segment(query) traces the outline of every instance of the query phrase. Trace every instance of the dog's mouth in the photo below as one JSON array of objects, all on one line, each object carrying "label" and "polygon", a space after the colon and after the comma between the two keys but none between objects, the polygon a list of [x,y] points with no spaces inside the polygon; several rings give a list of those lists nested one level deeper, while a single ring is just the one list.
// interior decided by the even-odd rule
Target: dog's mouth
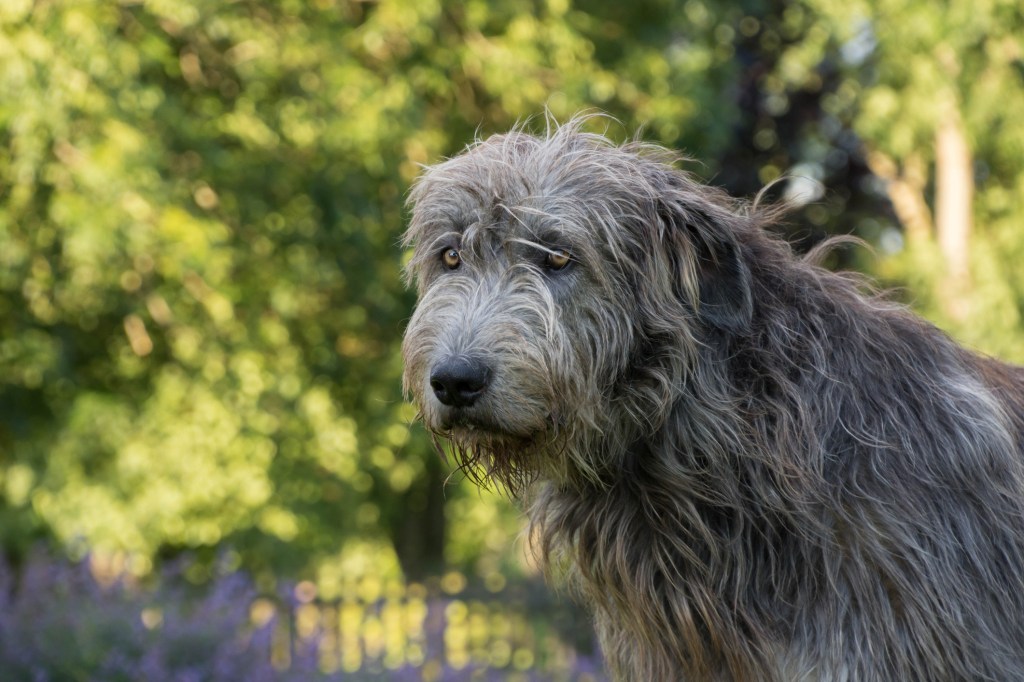
[{"label": "dog's mouth", "polygon": [[539,432],[523,433],[515,433],[494,424],[465,419],[460,419],[451,422],[438,434],[454,443],[475,448],[510,450],[528,450],[543,437]]},{"label": "dog's mouth", "polygon": [[490,418],[474,410],[451,410],[442,415],[434,426],[427,424],[428,428],[436,435],[447,439],[464,443],[526,445],[542,439],[545,428],[525,429],[521,427],[514,428]]},{"label": "dog's mouth", "polygon": [[478,431],[483,432],[499,432],[502,430],[488,421],[477,418],[463,411],[454,411],[441,422],[441,430],[448,432],[461,431],[474,432]]}]

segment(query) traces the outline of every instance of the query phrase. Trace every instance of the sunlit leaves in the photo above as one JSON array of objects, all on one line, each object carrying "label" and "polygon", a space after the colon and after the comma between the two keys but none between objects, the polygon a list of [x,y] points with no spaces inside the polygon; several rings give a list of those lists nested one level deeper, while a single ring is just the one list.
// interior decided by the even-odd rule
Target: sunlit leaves
[{"label": "sunlit leaves", "polygon": [[[1021,30],[1014,2],[954,3],[947,16],[922,3],[816,0],[793,4],[577,0],[455,3],[413,0],[222,3],[214,0],[35,3],[11,0],[0,7],[0,322],[0,523],[146,555],[233,542],[248,566],[324,571],[398,565],[392,550],[402,533],[420,538],[431,515],[448,514],[447,559],[494,576],[518,526],[504,507],[454,484],[442,492],[443,472],[400,393],[399,338],[412,302],[400,279],[404,194],[422,166],[459,151],[467,142],[548,110],[559,118],[596,106],[622,118],[625,126],[607,125],[611,136],[641,135],[693,152],[707,178],[749,177],[749,191],[794,167],[817,179],[852,167],[861,142],[902,162],[926,148],[944,87],[961,106],[978,154],[978,222],[987,225],[976,258],[979,320],[968,340],[1012,356],[1023,275],[1005,264],[1024,259],[1019,236],[1024,146]],[[842,185],[805,209],[809,224],[861,230],[870,238],[896,234],[881,216],[851,226],[841,221],[849,188]],[[431,506],[431,492],[447,495],[448,506]]]},{"label": "sunlit leaves", "polygon": [[937,12],[932,5],[904,0],[864,3],[811,0],[806,4],[818,12],[825,27],[843,42],[841,53],[846,56],[846,96],[826,102],[832,114],[849,120],[869,152],[879,154],[898,177],[902,173],[923,201],[936,206],[937,131],[945,121],[962,121],[973,164],[974,192],[970,263],[971,280],[954,313],[948,304],[950,293],[943,288],[943,256],[918,240],[909,246],[912,252],[882,266],[882,272],[893,280],[911,284],[918,307],[971,346],[1017,361],[1022,361],[1020,301],[1024,298],[1024,288],[1006,265],[1020,261],[1022,245],[1020,230],[1024,207],[1017,198],[1024,179],[1024,121],[1007,113],[1024,108],[1024,21],[1015,3],[954,1]]}]

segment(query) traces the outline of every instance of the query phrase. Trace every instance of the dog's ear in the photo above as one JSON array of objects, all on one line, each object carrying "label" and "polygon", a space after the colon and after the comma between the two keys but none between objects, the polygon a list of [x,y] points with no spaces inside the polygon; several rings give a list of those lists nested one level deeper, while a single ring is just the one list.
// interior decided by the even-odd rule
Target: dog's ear
[{"label": "dog's ear", "polygon": [[[728,332],[737,333],[749,327],[753,313],[753,303],[750,272],[737,232],[740,219],[728,210],[715,205],[702,205],[700,197],[677,189],[658,199],[658,212],[663,224],[662,240],[670,252],[669,257],[681,287],[688,281],[695,283],[698,291],[697,312],[699,318],[711,327]],[[679,292],[685,300],[691,297],[684,290]]]},{"label": "dog's ear", "polygon": [[738,332],[748,327],[752,319],[753,309],[750,272],[742,253],[741,248],[734,235],[709,234],[707,230],[698,228],[693,230],[692,239],[696,246],[697,276],[700,295],[699,315],[711,325],[729,332]]}]

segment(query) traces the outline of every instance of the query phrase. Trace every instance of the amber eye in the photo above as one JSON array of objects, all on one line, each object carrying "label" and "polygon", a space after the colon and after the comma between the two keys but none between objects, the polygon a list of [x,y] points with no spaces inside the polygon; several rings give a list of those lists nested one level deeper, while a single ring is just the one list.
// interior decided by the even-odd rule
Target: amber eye
[{"label": "amber eye", "polygon": [[567,252],[563,250],[557,250],[548,253],[546,257],[546,264],[549,269],[557,271],[566,267],[571,261],[571,255]]},{"label": "amber eye", "polygon": [[461,257],[459,251],[454,248],[449,248],[442,252],[442,261],[446,267],[453,270],[459,267],[461,263]]}]

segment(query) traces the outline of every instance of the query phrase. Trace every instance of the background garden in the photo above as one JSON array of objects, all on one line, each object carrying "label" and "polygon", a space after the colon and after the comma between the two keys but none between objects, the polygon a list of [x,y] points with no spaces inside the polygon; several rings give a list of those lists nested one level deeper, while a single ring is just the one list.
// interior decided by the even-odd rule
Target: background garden
[{"label": "background garden", "polygon": [[543,588],[519,536],[521,524],[508,501],[450,476],[401,396],[399,344],[414,299],[401,282],[404,195],[420,168],[519,121],[600,109],[617,118],[592,124],[618,140],[638,135],[689,153],[692,173],[746,197],[781,177],[768,194],[796,207],[780,230],[802,250],[833,234],[856,234],[874,248],[843,247],[828,265],[865,270],[968,346],[1024,363],[1024,13],[1018,0],[630,0],[467,0],[4,0],[0,5],[0,610],[0,680],[24,680],[603,679],[587,620],[566,599]]}]

